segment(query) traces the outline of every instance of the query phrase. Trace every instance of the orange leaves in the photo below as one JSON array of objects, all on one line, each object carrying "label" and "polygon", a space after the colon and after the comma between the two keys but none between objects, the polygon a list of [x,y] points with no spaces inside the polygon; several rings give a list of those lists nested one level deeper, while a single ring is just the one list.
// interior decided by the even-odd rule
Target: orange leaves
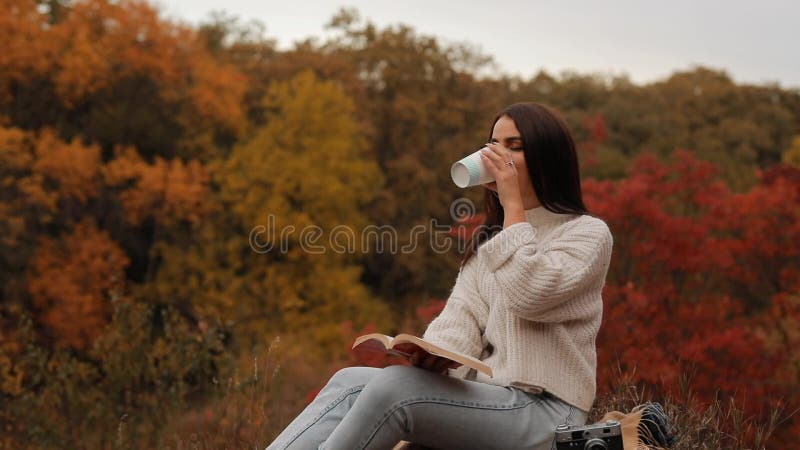
[{"label": "orange leaves", "polygon": [[74,139],[70,144],[58,139],[52,130],[44,129],[38,133],[28,133],[15,128],[0,128],[0,182],[4,191],[0,198],[0,215],[10,227],[5,232],[3,239],[14,240],[14,236],[22,232],[21,226],[29,227],[36,223],[49,223],[54,219],[63,205],[70,201],[83,206],[99,193],[100,150],[95,146],[86,146]]},{"label": "orange leaves", "polygon": [[90,0],[77,3],[71,8],[66,20],[53,27],[53,34],[61,38],[63,43],[58,53],[61,57],[55,83],[60,96],[68,103],[76,101],[91,93],[127,78],[143,77],[152,79],[159,87],[163,100],[172,101],[186,97],[200,116],[222,124],[231,129],[240,129],[244,118],[240,105],[246,88],[246,81],[240,73],[231,67],[213,60],[194,30],[159,19],[157,10],[145,2],[131,1],[112,3],[102,0]]},{"label": "orange leaves", "polygon": [[72,201],[84,206],[104,189],[118,188],[125,218],[133,225],[138,225],[148,216],[170,223],[181,221],[196,222],[209,212],[208,189],[209,175],[205,167],[197,161],[165,160],[157,156],[152,164],[145,162],[133,148],[119,148],[115,159],[104,165],[101,160],[100,149],[97,145],[83,145],[76,139],[69,143],[60,140],[52,130],[46,129],[37,134],[23,132],[19,130],[0,128],[0,160],[5,170],[0,173],[0,181],[5,189],[14,189],[23,196],[10,201],[11,205],[0,203],[0,217],[10,215],[12,209],[23,215],[25,209],[35,206],[50,215],[57,213],[61,202]]},{"label": "orange leaves", "polygon": [[241,106],[241,102],[247,89],[247,79],[241,74],[233,69],[222,66],[205,53],[200,53],[188,61],[191,76],[195,81],[189,89],[189,97],[192,104],[200,116],[208,120],[219,122],[228,129],[240,134],[244,131],[246,120]]},{"label": "orange leaves", "polygon": [[33,0],[3,0],[3,12],[0,15],[0,40],[3,44],[0,53],[0,100],[6,100],[9,95],[8,89],[11,82],[24,80],[28,77],[42,75],[52,66],[52,43],[40,38],[48,20],[45,16],[37,11],[37,2]]},{"label": "orange leaves", "polygon": [[0,13],[0,42],[4,43],[0,58],[0,101],[9,98],[11,83],[23,85],[44,80],[53,87],[59,102],[68,109],[75,108],[94,94],[114,87],[130,79],[146,79],[157,85],[160,99],[170,103],[182,103],[188,106],[186,121],[199,117],[239,134],[243,130],[245,119],[241,105],[247,85],[247,79],[233,67],[215,60],[197,33],[189,28],[162,20],[155,8],[142,1],[110,2],[106,0],[86,0],[72,3],[64,9],[62,20],[49,25],[47,16],[38,12],[36,1],[12,0],[11,13]]},{"label": "orange leaves", "polygon": [[152,217],[170,224],[184,220],[195,224],[209,211],[208,192],[209,175],[204,166],[196,161],[184,162],[178,159],[167,161],[157,156],[153,164],[148,164],[130,147],[118,152],[117,157],[106,165],[105,170],[106,180],[110,186],[125,186],[118,196],[123,205],[125,218],[133,225],[139,225],[147,217]]},{"label": "orange leaves", "polygon": [[[16,189],[24,198],[15,200],[17,212],[35,206],[50,214],[58,213],[61,202],[73,201],[83,205],[98,196],[102,189],[118,188],[125,218],[133,225],[139,225],[147,216],[171,223],[186,221],[195,223],[207,214],[210,208],[208,198],[209,173],[199,161],[165,160],[157,156],[152,164],[145,162],[133,148],[123,148],[117,151],[116,158],[106,164],[102,164],[99,146],[81,144],[77,140],[67,143],[57,138],[51,130],[46,129],[37,135],[14,129],[0,129],[0,159],[6,171],[0,173],[4,188]],[[9,205],[0,206],[0,214],[8,214]]]},{"label": "orange leaves", "polygon": [[70,105],[87,95],[108,87],[111,82],[112,61],[108,59],[102,50],[102,40],[98,42],[98,36],[90,35],[90,30],[85,27],[74,27],[66,28],[62,25],[53,32],[60,35],[56,40],[62,44],[58,50],[57,69],[53,78],[57,93],[66,105]]},{"label": "orange leaves", "polygon": [[59,195],[63,198],[71,198],[83,203],[96,195],[98,190],[98,182],[97,177],[100,166],[100,149],[96,146],[84,146],[75,139],[70,143],[66,143],[58,139],[51,130],[45,130],[40,135],[35,145],[35,161],[32,167],[32,174],[57,183]]},{"label": "orange leaves", "polygon": [[110,318],[110,293],[123,285],[125,277],[124,270],[129,262],[128,258],[106,232],[99,230],[88,220],[76,225],[69,234],[59,239],[47,238],[41,239],[29,268],[28,289],[37,312],[38,319],[54,337],[57,345],[85,349],[101,331]]},{"label": "orange leaves", "polygon": [[[92,217],[98,216],[98,223],[121,223],[114,215],[120,215],[134,226],[139,226],[145,218],[152,217],[162,226],[168,227],[183,221],[195,223],[208,213],[208,173],[198,161],[165,160],[157,157],[152,164],[147,163],[131,148],[122,149],[111,162],[103,165],[99,146],[82,144],[76,139],[69,143],[60,140],[51,130],[45,129],[38,133],[29,133],[16,129],[0,128],[0,178],[3,188],[0,198],[0,224],[3,228],[2,249],[9,254],[8,261],[20,275],[27,270],[27,287],[39,321],[52,335],[58,345],[84,349],[96,337],[107,321],[109,312],[108,291],[123,283],[129,259],[105,231],[98,229]],[[105,208],[99,215],[96,209],[117,203],[121,205],[121,209]],[[70,230],[60,237],[59,230]],[[47,237],[41,234],[46,225]]]},{"label": "orange leaves", "polygon": [[118,79],[133,76],[153,77],[162,84],[173,86],[179,81],[179,70],[176,57],[182,44],[179,39],[189,37],[190,31],[159,21],[155,10],[143,2],[125,2],[114,4],[101,0],[90,0],[75,3],[70,9],[65,19],[43,34],[39,39],[49,38],[57,42],[56,72],[53,80],[59,95],[66,104],[71,104],[94,92],[109,86]]}]

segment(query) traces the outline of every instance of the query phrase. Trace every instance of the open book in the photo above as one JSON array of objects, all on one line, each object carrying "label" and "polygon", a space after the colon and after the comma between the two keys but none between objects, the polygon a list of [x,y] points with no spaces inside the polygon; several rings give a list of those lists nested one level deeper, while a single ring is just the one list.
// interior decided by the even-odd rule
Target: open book
[{"label": "open book", "polygon": [[421,351],[451,360],[453,364],[449,368],[455,368],[462,365],[467,366],[492,377],[493,373],[490,367],[476,358],[448,350],[415,336],[407,334],[400,334],[394,337],[376,333],[372,333],[356,338],[352,348],[359,351],[379,351],[407,358],[416,352]]}]

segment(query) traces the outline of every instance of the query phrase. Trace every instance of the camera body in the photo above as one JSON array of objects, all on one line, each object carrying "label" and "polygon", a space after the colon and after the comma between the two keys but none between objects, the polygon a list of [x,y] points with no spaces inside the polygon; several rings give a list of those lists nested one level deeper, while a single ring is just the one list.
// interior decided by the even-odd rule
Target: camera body
[{"label": "camera body", "polygon": [[613,420],[602,423],[582,426],[559,425],[556,429],[555,436],[556,450],[623,450],[623,444],[620,423]]}]

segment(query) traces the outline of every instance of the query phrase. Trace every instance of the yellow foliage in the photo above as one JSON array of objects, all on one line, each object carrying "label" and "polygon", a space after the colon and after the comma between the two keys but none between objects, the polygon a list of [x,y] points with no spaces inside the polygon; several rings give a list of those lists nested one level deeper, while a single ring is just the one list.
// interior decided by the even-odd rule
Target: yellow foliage
[{"label": "yellow foliage", "polygon": [[0,354],[0,393],[12,396],[20,395],[23,392],[22,381],[24,373],[16,367],[10,357],[4,354]]},{"label": "yellow foliage", "polygon": [[269,112],[266,125],[255,133],[250,141],[236,149],[224,165],[219,176],[223,198],[231,203],[234,211],[249,225],[266,224],[269,214],[276,216],[279,226],[292,224],[299,228],[312,223],[328,229],[338,224],[366,225],[365,218],[360,206],[374,197],[376,189],[384,182],[376,163],[365,156],[365,143],[355,120],[353,103],[335,82],[317,80],[311,72],[306,71],[287,82],[275,83],[270,88],[264,102],[265,107]]},{"label": "yellow foliage", "polygon": [[[354,255],[333,251],[328,239],[333,226],[344,226],[357,235],[367,222],[362,206],[373,198],[382,178],[375,163],[363,155],[364,146],[355,120],[353,103],[336,83],[317,80],[309,71],[287,82],[273,84],[265,101],[268,109],[267,124],[256,132],[250,140],[234,148],[229,158],[214,164],[213,177],[218,190],[214,200],[217,215],[195,228],[193,236],[198,243],[187,250],[169,242],[158,246],[162,260],[155,283],[159,296],[167,298],[192,298],[195,309],[201,316],[218,318],[233,325],[242,342],[257,342],[267,331],[276,332],[277,328],[309,331],[304,336],[329,351],[342,352],[340,322],[350,319],[360,327],[371,321],[386,325],[389,317],[387,306],[370,294],[360,280],[362,268],[353,262]],[[282,251],[276,235],[273,251],[261,255],[249,246],[250,232],[258,225],[270,226],[277,235],[293,226],[295,231],[287,240],[287,247]],[[299,246],[299,234],[304,226],[318,226],[322,231],[318,244],[322,251],[317,254]],[[267,241],[274,239],[269,230],[261,237]]]},{"label": "yellow foliage", "polygon": [[800,136],[796,136],[792,141],[791,145],[782,155],[782,162],[793,167],[800,168]]}]

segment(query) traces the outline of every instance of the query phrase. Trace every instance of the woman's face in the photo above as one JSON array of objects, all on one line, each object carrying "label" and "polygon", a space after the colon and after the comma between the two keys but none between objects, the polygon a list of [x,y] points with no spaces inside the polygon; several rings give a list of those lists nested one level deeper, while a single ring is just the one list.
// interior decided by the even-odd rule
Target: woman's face
[{"label": "woman's face", "polygon": [[[500,143],[509,151],[512,159],[514,160],[517,171],[517,177],[521,194],[523,199],[536,199],[524,156],[522,138],[513,120],[508,115],[503,115],[498,119],[493,128],[491,141]],[[497,192],[497,187],[495,182],[483,184],[487,189]]]}]

